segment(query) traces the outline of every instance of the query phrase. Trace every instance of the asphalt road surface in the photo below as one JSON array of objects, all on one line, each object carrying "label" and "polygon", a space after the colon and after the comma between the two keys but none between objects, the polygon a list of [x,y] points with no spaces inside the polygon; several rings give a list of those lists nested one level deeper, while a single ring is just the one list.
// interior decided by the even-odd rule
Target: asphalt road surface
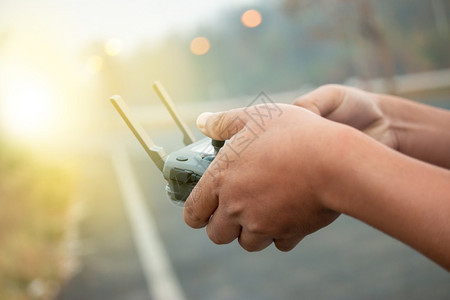
[{"label": "asphalt road surface", "polygon": [[[183,221],[181,208],[173,205],[166,196],[162,176],[131,135],[122,135],[119,141],[127,146],[132,168],[145,201],[145,211],[155,222],[160,241],[174,273],[174,281],[179,283],[186,299],[398,299],[450,299],[450,274],[418,253],[401,243],[359,221],[343,216],[329,226],[306,238],[290,253],[279,252],[273,245],[260,252],[249,253],[239,247],[236,241],[228,245],[216,245],[209,241],[204,229],[195,230],[186,226]],[[142,264],[132,237],[132,231],[109,157],[106,153],[102,156],[90,157],[89,176],[85,183],[87,199],[86,204],[86,216],[82,222],[80,232],[82,245],[80,251],[81,269],[66,285],[58,298],[62,300],[73,299],[151,299]],[[157,144],[164,145],[169,152],[182,146],[180,134],[173,128],[150,133]],[[449,101],[440,97],[430,98],[431,103],[449,108]]]}]

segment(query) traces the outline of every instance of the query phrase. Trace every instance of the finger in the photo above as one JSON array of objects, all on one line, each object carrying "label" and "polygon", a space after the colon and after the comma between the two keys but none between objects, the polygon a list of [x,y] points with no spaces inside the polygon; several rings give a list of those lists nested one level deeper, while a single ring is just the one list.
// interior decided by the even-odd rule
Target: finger
[{"label": "finger", "polygon": [[214,181],[209,179],[210,175],[207,171],[202,177],[185,202],[183,213],[185,223],[191,227],[196,228],[200,228],[205,226],[208,222],[211,216],[214,212],[218,205],[218,196],[214,192],[216,189],[213,187]]},{"label": "finger", "polygon": [[244,228],[242,228],[238,241],[241,246],[241,247],[250,252],[260,251],[269,246],[273,241],[273,239],[263,234],[250,232]]},{"label": "finger", "polygon": [[197,122],[197,126],[202,133],[214,139],[219,140],[227,140],[244,128],[249,118],[248,114],[245,112],[245,108],[240,108],[223,112],[213,113],[203,113],[198,117]]},{"label": "finger", "polygon": [[[219,171],[215,170],[206,171],[186,201],[184,209],[184,219],[187,224],[194,228],[204,227],[208,222],[210,217],[214,212],[218,205],[218,197],[215,193],[220,180],[216,180],[220,177],[220,165],[213,162],[208,169],[215,165]],[[247,107],[224,112],[216,113],[204,113],[200,115],[197,121],[198,126],[203,133],[217,140],[225,140],[230,138],[235,134],[244,128],[250,117],[246,112]]]},{"label": "finger", "polygon": [[217,244],[227,244],[238,238],[241,231],[241,226],[232,218],[229,215],[225,214],[225,210],[220,208],[220,204],[210,219],[206,229],[207,233],[210,240]]},{"label": "finger", "polygon": [[275,246],[281,251],[286,252],[291,250],[304,238],[302,237],[296,237],[298,238],[280,239],[275,239],[274,242]]},{"label": "finger", "polygon": [[325,117],[331,113],[338,108],[345,98],[346,94],[346,87],[338,85],[326,85],[318,88],[298,98],[294,101],[294,105],[300,106],[309,110],[321,116]]}]

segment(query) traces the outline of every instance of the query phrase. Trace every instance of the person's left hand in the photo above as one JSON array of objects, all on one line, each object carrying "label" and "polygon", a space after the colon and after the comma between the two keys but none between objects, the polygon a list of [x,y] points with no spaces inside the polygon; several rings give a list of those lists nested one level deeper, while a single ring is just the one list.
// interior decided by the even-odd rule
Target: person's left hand
[{"label": "person's left hand", "polygon": [[305,236],[327,225],[337,218],[340,214],[326,207],[325,198],[326,187],[336,175],[334,171],[342,149],[342,140],[348,136],[349,127],[329,121],[302,108],[291,105],[277,104],[266,104],[214,114],[208,113],[202,114],[197,121],[199,129],[209,137],[220,140],[230,139],[220,151],[203,176],[185,203],[184,218],[187,224],[195,228],[206,227],[207,234],[212,241],[218,244],[229,243],[237,238],[241,246],[248,251],[262,250],[274,241],[277,248],[283,251],[291,250]]}]

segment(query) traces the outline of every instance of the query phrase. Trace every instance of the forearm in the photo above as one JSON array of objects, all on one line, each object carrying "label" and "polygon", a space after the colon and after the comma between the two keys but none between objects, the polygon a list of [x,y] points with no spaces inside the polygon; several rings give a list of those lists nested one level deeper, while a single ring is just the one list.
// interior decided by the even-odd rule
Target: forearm
[{"label": "forearm", "polygon": [[450,169],[450,111],[436,108],[397,97],[385,95],[381,95],[378,98],[380,108],[387,119],[396,138],[397,144],[396,146],[397,150],[409,156],[440,166]]},{"label": "forearm", "polygon": [[351,129],[345,139],[346,149],[354,149],[341,154],[341,159],[337,161],[339,173],[335,175],[336,180],[326,189],[329,191],[326,197],[328,206],[334,210],[354,217],[402,241],[419,251],[450,271],[450,171],[411,158],[394,151],[370,139],[363,137],[356,137],[361,134]]}]

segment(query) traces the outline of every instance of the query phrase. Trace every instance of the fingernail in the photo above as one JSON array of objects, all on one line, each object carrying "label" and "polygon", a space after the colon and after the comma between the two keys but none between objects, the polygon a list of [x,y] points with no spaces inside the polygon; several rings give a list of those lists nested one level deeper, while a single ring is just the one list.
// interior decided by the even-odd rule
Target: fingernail
[{"label": "fingernail", "polygon": [[198,118],[197,119],[197,127],[201,130],[205,128],[206,127],[206,123],[208,119],[213,113],[209,112],[205,112],[201,114],[200,114]]}]

